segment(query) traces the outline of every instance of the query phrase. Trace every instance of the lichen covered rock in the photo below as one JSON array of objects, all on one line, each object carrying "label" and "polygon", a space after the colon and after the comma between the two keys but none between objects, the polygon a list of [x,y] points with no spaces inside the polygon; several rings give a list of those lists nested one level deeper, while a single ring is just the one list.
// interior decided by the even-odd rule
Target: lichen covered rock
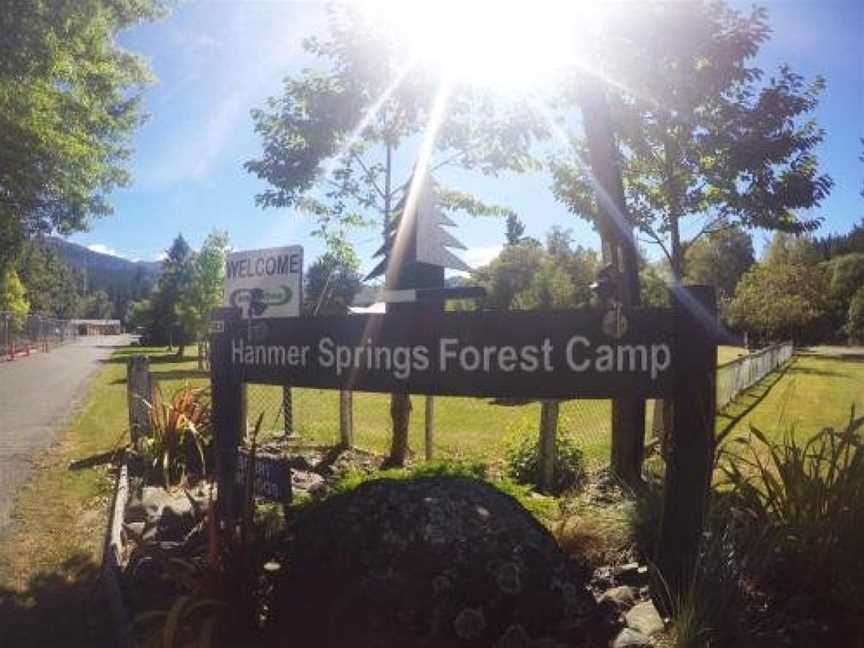
[{"label": "lichen covered rock", "polygon": [[325,501],[299,518],[289,551],[290,565],[275,588],[269,630],[270,646],[297,645],[387,647],[431,646],[442,647],[602,646],[608,641],[594,599],[585,588],[586,578],[561,551],[550,534],[517,501],[486,483],[469,479],[439,476],[405,480],[376,480]]}]

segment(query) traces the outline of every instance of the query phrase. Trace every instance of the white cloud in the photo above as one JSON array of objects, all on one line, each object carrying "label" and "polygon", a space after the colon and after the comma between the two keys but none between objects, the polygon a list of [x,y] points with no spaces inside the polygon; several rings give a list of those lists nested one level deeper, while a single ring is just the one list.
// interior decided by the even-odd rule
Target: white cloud
[{"label": "white cloud", "polygon": [[86,246],[89,250],[97,253],[109,255],[122,258],[126,257],[114,249],[106,245],[99,243],[94,243]]},{"label": "white cloud", "polygon": [[[502,250],[503,245],[492,245],[490,246],[472,246],[463,251],[457,250],[452,250],[473,269],[486,265],[496,257]],[[452,270],[446,270],[446,276],[468,277],[470,273]]]},{"label": "white cloud", "polygon": [[484,246],[474,246],[470,247],[460,255],[467,264],[474,268],[487,264],[500,254],[503,246],[499,245]]}]

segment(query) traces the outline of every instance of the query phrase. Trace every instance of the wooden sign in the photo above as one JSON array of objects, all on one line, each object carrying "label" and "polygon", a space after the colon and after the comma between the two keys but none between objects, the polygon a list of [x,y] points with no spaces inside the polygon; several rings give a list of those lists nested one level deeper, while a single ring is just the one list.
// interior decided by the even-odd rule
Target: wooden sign
[{"label": "wooden sign", "polygon": [[[255,496],[275,502],[290,503],[292,496],[291,469],[284,457],[258,453],[255,458],[253,490]],[[239,448],[237,470],[235,474],[236,482],[241,488],[246,484],[250,469],[251,457],[247,449]]]},{"label": "wooden sign", "polygon": [[463,396],[488,396],[534,398],[613,397],[617,395],[659,397],[671,394],[674,384],[674,320],[671,309],[642,309],[607,310],[442,312],[275,319],[248,324],[229,321],[219,343],[214,345],[214,372],[242,382],[367,391]]}]

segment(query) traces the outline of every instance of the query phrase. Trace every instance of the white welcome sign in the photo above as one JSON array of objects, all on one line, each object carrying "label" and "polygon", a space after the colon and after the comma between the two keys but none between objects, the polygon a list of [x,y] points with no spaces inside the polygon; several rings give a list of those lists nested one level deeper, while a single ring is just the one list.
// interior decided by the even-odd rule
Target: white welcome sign
[{"label": "white welcome sign", "polygon": [[227,256],[224,294],[224,305],[242,309],[244,317],[257,319],[299,316],[302,291],[302,278],[303,250],[300,245],[274,248],[233,252]]}]

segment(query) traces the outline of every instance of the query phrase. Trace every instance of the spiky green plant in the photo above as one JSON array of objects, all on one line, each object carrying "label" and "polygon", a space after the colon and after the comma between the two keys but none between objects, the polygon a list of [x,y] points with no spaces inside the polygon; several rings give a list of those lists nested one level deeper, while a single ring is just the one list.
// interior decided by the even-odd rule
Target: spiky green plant
[{"label": "spiky green plant", "polygon": [[142,439],[141,447],[151,470],[151,480],[156,481],[158,475],[164,486],[169,488],[182,481],[185,476],[191,473],[206,475],[206,451],[211,441],[209,388],[194,388],[187,385],[173,393],[169,401],[163,397],[161,389],[157,388],[152,402],[146,401],[150,427],[148,434]]},{"label": "spiky green plant", "polygon": [[780,600],[805,599],[815,615],[832,615],[838,625],[864,633],[864,562],[860,554],[864,541],[864,418],[856,418],[854,411],[843,429],[826,428],[805,441],[799,441],[793,430],[786,433],[780,441],[772,441],[760,430],[752,427],[750,436],[736,441],[724,451],[720,466],[723,477],[720,487],[727,489],[732,506],[743,516],[749,528],[773,530],[776,540],[769,580],[766,584]]},{"label": "spiky green plant", "polygon": [[[206,512],[199,511],[200,504],[190,497],[195,512],[202,514],[206,543],[194,546],[190,555],[179,558],[171,555],[156,544],[146,545],[142,537],[136,539],[143,553],[161,562],[165,576],[180,593],[169,605],[167,610],[151,610],[140,613],[133,621],[132,630],[144,635],[145,645],[164,648],[178,648],[182,646],[212,646],[217,637],[224,640],[229,645],[258,645],[257,634],[260,630],[263,605],[262,578],[264,567],[281,541],[283,522],[273,513],[256,517],[254,497],[250,479],[244,492],[242,518],[219,522],[211,493]],[[254,466],[257,450],[257,439],[264,416],[262,412],[250,434],[250,475],[254,475]]]},{"label": "spiky green plant", "polygon": [[[758,580],[772,551],[772,536],[769,530],[744,533],[728,509],[715,501],[715,509],[702,536],[698,555],[685,588],[675,596],[669,596],[668,590],[663,590],[671,608],[674,648],[707,648],[749,645],[764,628],[766,621],[760,623],[753,613],[753,602],[750,588],[753,581]],[[657,579],[662,589],[665,584],[661,573]]]}]

